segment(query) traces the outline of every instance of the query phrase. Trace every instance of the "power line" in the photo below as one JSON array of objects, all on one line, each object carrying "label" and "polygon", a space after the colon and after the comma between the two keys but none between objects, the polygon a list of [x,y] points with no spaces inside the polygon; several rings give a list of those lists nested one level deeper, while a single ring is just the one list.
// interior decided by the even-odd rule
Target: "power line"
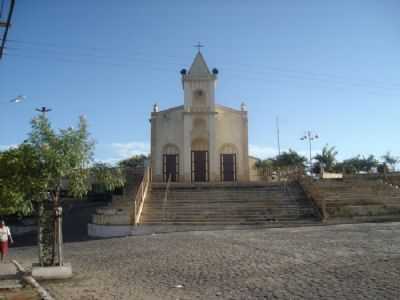
[{"label": "power line", "polygon": [[[362,79],[356,82],[348,80],[349,79],[336,74],[323,73],[317,72],[303,71],[293,70],[268,66],[264,66],[260,64],[256,64],[258,69],[254,70],[254,66],[235,62],[234,70],[241,69],[247,71],[252,68],[251,72],[255,72],[262,75],[271,73],[272,72],[276,72],[284,74],[288,76],[298,76],[334,81],[362,85],[367,85],[370,87],[372,84],[385,89],[390,88],[400,88],[400,83],[391,83],[374,80]],[[11,42],[33,45],[36,47],[42,48],[51,53],[51,50],[47,48],[57,48],[52,50],[54,51],[64,55],[64,48],[74,49],[74,51],[85,52],[85,56],[98,55],[94,53],[86,53],[89,51],[106,51],[107,55],[102,55],[98,57],[111,58],[115,58],[115,55],[111,56],[108,53],[116,50],[113,48],[89,47],[88,48],[76,47],[70,47],[70,45],[63,46],[52,43],[34,42],[29,42],[13,40],[8,40]],[[181,58],[176,56],[166,55],[163,52],[163,63],[168,63],[172,65],[181,64]],[[139,51],[134,56],[130,55],[119,55],[122,57],[132,57],[137,58],[137,56],[146,56],[148,53]],[[19,51],[20,50],[24,50],[24,48],[9,48]],[[171,62],[167,61],[164,57],[172,58]],[[77,55],[79,54],[65,53],[65,55]],[[234,69],[231,67],[227,66],[226,69]],[[33,49],[26,49],[31,51]],[[147,59],[145,57],[141,59]]]},{"label": "power line", "polygon": [[0,23],[0,28],[1,26],[5,27],[5,28],[2,39],[0,49],[0,59],[2,58],[4,51],[5,44],[7,40],[8,33],[11,22],[12,15],[14,10],[15,0],[10,0],[11,2],[9,8],[7,19],[5,23]]},{"label": "power line", "polygon": [[[63,51],[69,51],[71,50],[75,52],[82,52],[88,54],[95,54],[92,52],[104,52],[108,54],[111,52],[115,53],[116,47],[111,48],[101,47],[80,47],[72,46],[69,44],[65,44],[63,45],[54,43],[38,42],[14,40],[7,40],[13,44],[21,45],[24,47],[32,47],[37,50],[43,49]],[[143,55],[147,56],[149,51],[141,51],[137,49],[129,49],[129,52],[135,53],[135,55]],[[163,56],[177,61],[181,61],[182,57],[167,55],[163,52]],[[17,48],[22,50],[24,48]],[[31,49],[25,49],[28,50],[33,50]],[[36,49],[35,48],[40,48]]]},{"label": "power line", "polygon": [[[6,56],[15,57],[36,61],[41,59],[60,62],[63,63],[70,63],[82,65],[104,65],[113,67],[124,68],[131,66],[144,65],[147,70],[167,71],[176,73],[176,67],[165,67],[156,62],[149,63],[145,61],[141,60],[136,61],[130,60],[122,62],[114,62],[94,60],[87,60],[73,59],[62,57],[50,56],[43,54],[27,55],[12,53],[5,53]],[[253,80],[260,81],[271,84],[275,81],[290,81],[297,80],[309,82],[322,86],[328,87],[331,89],[342,90],[348,90],[349,83],[333,83],[326,80],[322,80],[306,78],[302,78],[298,76],[276,76],[272,77],[260,76],[256,76],[245,74],[240,71],[234,70],[230,72],[234,74],[236,78],[242,78],[248,80]],[[388,89],[380,90],[371,86],[355,86],[359,88],[363,88],[363,92],[369,94],[382,96],[383,92],[387,95],[396,95],[396,91],[388,94]],[[176,66],[178,65],[174,64],[172,65]]]},{"label": "power line", "polygon": [[[116,62],[99,61],[79,60],[60,57],[56,57],[28,55],[19,54],[11,53],[5,53],[6,56],[12,57],[16,57],[35,61],[38,59],[42,59],[60,62],[63,63],[84,64],[89,65],[104,65],[113,67],[126,68],[129,66],[134,66],[138,64],[144,64],[148,70],[149,63],[144,61],[137,61],[136,63],[130,62],[122,62],[114,63]],[[150,69],[163,71],[167,71],[176,72],[176,68],[166,68],[158,65],[156,66],[151,66]]]},{"label": "power line", "polygon": [[[135,55],[124,55],[120,56],[102,55],[86,53],[63,53],[63,50],[57,49],[43,49],[39,54],[31,51],[31,55],[25,55],[18,53],[18,51],[30,50],[17,47],[7,47],[7,55],[30,59],[43,58],[57,61],[65,63],[86,64],[95,65],[106,65],[116,67],[126,67],[132,65],[145,64],[148,69],[167,71],[175,71],[182,64],[162,58],[162,62],[156,62],[155,60],[144,57]],[[326,78],[324,76],[320,77],[315,75],[312,76],[307,73],[295,72],[289,73],[286,71],[277,71],[272,68],[269,71],[267,68],[251,70],[251,72],[243,72],[241,65],[236,63],[234,67],[225,67],[237,77],[241,77],[246,79],[259,80],[267,82],[275,81],[288,80],[292,81],[297,80],[314,83],[332,88],[339,88],[344,89],[348,87],[362,88],[363,90],[376,95],[376,91],[382,93],[382,91],[387,94],[399,93],[400,90],[392,87],[377,85],[373,85],[369,82],[361,81],[357,82],[353,82],[344,79],[342,80]],[[169,67],[165,68],[165,65],[174,66],[173,70]],[[124,59],[124,62],[119,62],[118,59]],[[17,53],[13,53],[16,49]],[[245,69],[248,71],[248,67]]]}]

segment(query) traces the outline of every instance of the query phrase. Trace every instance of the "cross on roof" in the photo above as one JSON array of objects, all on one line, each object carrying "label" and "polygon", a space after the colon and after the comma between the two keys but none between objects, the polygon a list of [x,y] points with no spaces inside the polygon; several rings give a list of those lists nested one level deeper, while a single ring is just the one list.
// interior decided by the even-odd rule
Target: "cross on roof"
[{"label": "cross on roof", "polygon": [[202,45],[199,41],[197,45],[194,45],[194,47],[198,48],[199,53],[201,49],[201,48],[205,46],[203,45]]}]

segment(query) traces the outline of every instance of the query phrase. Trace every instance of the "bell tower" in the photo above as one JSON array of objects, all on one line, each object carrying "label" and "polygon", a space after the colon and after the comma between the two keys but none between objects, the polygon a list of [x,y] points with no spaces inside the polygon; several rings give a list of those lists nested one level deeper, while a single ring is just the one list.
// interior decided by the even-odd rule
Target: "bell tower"
[{"label": "bell tower", "polygon": [[184,92],[184,106],[186,112],[193,111],[215,111],[215,90],[218,71],[217,69],[213,69],[211,74],[202,54],[199,50],[188,72],[184,68],[181,72],[182,78],[182,85]]},{"label": "bell tower", "polygon": [[215,148],[216,139],[215,122],[215,117],[216,113],[215,106],[215,92],[218,70],[214,69],[210,71],[200,50],[200,43],[197,47],[199,48],[189,71],[181,70],[182,80],[182,85],[184,92],[184,111],[183,115],[184,123],[184,163],[186,172],[184,175],[186,182],[195,181],[214,181],[217,177],[218,170],[216,168],[218,165]]}]

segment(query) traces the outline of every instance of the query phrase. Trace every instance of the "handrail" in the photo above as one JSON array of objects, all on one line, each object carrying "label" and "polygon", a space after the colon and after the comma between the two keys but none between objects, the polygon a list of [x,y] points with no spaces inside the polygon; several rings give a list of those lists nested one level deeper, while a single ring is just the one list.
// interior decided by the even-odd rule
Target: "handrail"
[{"label": "handrail", "polygon": [[171,174],[169,174],[166,186],[165,193],[163,201],[162,212],[163,210],[163,222],[165,222],[165,210],[168,197],[168,193],[172,178]]},{"label": "handrail", "polygon": [[144,202],[147,196],[151,181],[151,168],[147,167],[145,170],[143,178],[140,184],[135,197],[134,200],[131,218],[131,223],[132,223],[136,226],[139,224]]},{"label": "handrail", "polygon": [[321,195],[319,190],[314,184],[311,178],[307,176],[299,176],[298,181],[299,183],[306,195],[313,203],[318,209],[318,211],[320,215],[320,217],[323,222],[327,220],[328,216],[326,209],[326,203],[325,198]]},{"label": "handrail", "polygon": [[275,173],[278,177],[278,181],[292,181],[296,178],[297,178],[299,174],[303,174],[304,172],[303,168],[300,166],[295,165],[295,166],[278,167],[276,168],[268,167],[264,169],[260,169],[261,175],[266,180]]}]

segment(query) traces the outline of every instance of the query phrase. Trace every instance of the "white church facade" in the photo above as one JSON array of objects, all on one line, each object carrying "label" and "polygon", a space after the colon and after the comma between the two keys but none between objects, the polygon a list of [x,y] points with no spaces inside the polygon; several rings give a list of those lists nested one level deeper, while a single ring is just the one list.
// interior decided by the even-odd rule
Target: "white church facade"
[{"label": "white church facade", "polygon": [[181,72],[184,95],[184,104],[164,110],[159,110],[155,104],[151,117],[151,156],[152,178],[153,182],[166,182],[170,176],[172,182],[242,182],[249,181],[248,130],[248,116],[244,103],[239,110],[216,104],[215,93],[218,72],[215,68],[210,72],[201,52],[199,50],[188,72],[184,68]]}]

